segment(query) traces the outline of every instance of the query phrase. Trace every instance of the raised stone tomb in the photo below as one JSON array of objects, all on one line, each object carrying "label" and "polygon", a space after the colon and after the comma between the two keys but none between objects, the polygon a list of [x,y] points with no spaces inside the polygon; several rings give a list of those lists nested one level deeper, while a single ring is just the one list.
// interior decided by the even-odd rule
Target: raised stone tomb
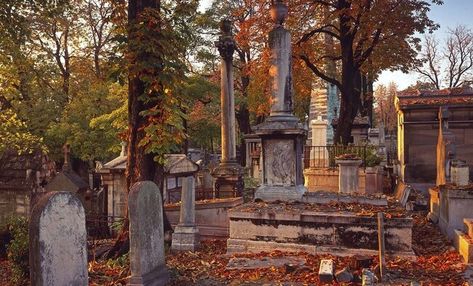
[{"label": "raised stone tomb", "polygon": [[[228,253],[237,252],[257,252],[277,249],[283,251],[305,251],[309,253],[329,253],[343,256],[357,254],[376,255],[378,250],[377,221],[376,216],[363,216],[349,212],[327,211],[316,211],[304,210],[310,206],[302,204],[299,210],[282,207],[275,211],[269,204],[267,208],[262,204],[253,203],[243,205],[233,209],[229,212],[230,224],[230,237],[226,244]],[[402,217],[385,220],[386,249],[389,254],[405,256],[413,256],[412,245],[412,218]]]}]

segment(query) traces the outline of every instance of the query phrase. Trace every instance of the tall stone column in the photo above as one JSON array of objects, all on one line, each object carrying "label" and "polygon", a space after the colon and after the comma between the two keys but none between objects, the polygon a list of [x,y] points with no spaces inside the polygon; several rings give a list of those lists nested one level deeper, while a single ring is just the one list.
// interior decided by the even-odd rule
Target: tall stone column
[{"label": "tall stone column", "polygon": [[300,201],[306,190],[304,186],[302,156],[304,142],[307,132],[299,121],[293,114],[292,67],[291,34],[282,26],[288,14],[288,7],[280,0],[275,0],[271,10],[271,15],[274,22],[274,27],[269,35],[269,46],[271,50],[271,64],[269,72],[272,84],[272,101],[270,116],[261,124],[254,127],[255,134],[261,138],[263,163],[262,184],[256,191],[255,198],[267,201]]},{"label": "tall stone column", "polygon": [[216,45],[221,56],[221,127],[221,164],[214,170],[213,175],[216,179],[214,189],[216,198],[241,196],[243,189],[243,170],[236,160],[236,144],[235,135],[236,131],[235,118],[234,92],[233,69],[233,55],[235,50],[236,44],[233,38],[232,31],[232,22],[224,19],[221,23],[221,35]]}]

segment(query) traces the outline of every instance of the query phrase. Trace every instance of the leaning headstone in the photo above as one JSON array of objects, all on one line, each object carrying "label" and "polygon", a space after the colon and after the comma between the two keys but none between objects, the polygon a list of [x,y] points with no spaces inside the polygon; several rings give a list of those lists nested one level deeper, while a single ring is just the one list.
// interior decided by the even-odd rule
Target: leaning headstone
[{"label": "leaning headstone", "polygon": [[172,244],[171,249],[181,251],[195,251],[199,246],[199,232],[195,222],[195,186],[194,177],[190,176],[183,179],[182,185],[182,189],[180,213],[180,220],[172,235]]},{"label": "leaning headstone", "polygon": [[32,210],[29,227],[30,247],[30,273],[31,285],[39,286],[88,285],[87,254],[87,236],[85,222],[85,212],[81,202],[72,192],[50,192],[41,197]]},{"label": "leaning headstone", "polygon": [[169,275],[165,267],[164,238],[163,223],[163,206],[160,192],[156,184],[150,181],[136,182],[131,189],[128,199],[128,203],[130,227],[129,233],[130,239],[130,259],[131,277],[128,285],[132,286],[157,285],[165,285],[168,281]]}]

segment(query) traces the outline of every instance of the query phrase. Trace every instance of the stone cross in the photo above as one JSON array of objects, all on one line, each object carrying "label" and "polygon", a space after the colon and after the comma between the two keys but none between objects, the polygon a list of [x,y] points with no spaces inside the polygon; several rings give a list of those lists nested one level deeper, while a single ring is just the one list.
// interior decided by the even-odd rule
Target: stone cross
[{"label": "stone cross", "polygon": [[64,158],[63,170],[70,170],[71,168],[70,161],[70,157],[71,149],[69,144],[67,143],[63,146]]},{"label": "stone cross", "polygon": [[171,250],[188,251],[195,251],[199,246],[199,232],[195,223],[195,181],[194,177],[190,176],[183,179],[180,212],[180,218],[179,223],[176,227],[172,236],[172,243]]},{"label": "stone cross", "polygon": [[41,197],[35,205],[31,214],[29,227],[30,247],[30,273],[31,285],[39,286],[88,285],[87,250],[87,236],[85,222],[85,212],[81,202],[72,192],[50,192]]},{"label": "stone cross", "polygon": [[160,192],[156,184],[150,181],[142,181],[134,184],[129,194],[128,201],[129,220],[130,226],[129,234],[130,238],[130,250],[129,254],[130,258],[131,277],[128,285],[134,286],[155,285],[165,285],[170,278],[165,266],[164,240],[163,221],[163,206]]}]

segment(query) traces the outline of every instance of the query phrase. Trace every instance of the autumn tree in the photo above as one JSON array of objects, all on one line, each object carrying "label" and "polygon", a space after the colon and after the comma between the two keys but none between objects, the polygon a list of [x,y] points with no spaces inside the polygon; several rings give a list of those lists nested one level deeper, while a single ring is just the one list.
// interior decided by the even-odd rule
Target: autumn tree
[{"label": "autumn tree", "polygon": [[[316,75],[326,81],[337,86],[341,93],[341,102],[339,122],[335,135],[335,142],[347,144],[350,138],[353,121],[360,108],[361,99],[360,74],[372,74],[373,79],[382,69],[393,68],[400,68],[405,70],[411,66],[416,55],[416,47],[420,41],[415,33],[423,33],[436,27],[427,15],[431,4],[425,1],[417,0],[376,1],[370,0],[316,0],[312,1],[300,0],[291,2],[292,15],[298,18],[297,22],[300,28],[294,33],[298,37],[296,54],[312,71]],[[324,71],[323,64],[326,59],[336,61],[339,66],[340,76],[330,76]],[[333,38],[336,43],[331,49],[321,48],[320,36],[325,34]],[[433,4],[442,2],[433,0]]]},{"label": "autumn tree", "polygon": [[387,134],[395,134],[397,129],[397,114],[394,102],[395,97],[397,93],[397,86],[394,82],[390,82],[387,86],[381,84],[377,86],[374,92],[375,102],[375,107],[376,121],[379,127],[383,126]]},{"label": "autumn tree", "polygon": [[457,88],[471,83],[473,79],[473,32],[464,26],[458,26],[453,29],[449,29],[449,34],[443,47],[440,47],[440,41],[432,35],[425,37],[423,48],[420,58],[423,64],[415,69],[421,75],[423,79],[433,84],[436,89],[447,88]]}]

